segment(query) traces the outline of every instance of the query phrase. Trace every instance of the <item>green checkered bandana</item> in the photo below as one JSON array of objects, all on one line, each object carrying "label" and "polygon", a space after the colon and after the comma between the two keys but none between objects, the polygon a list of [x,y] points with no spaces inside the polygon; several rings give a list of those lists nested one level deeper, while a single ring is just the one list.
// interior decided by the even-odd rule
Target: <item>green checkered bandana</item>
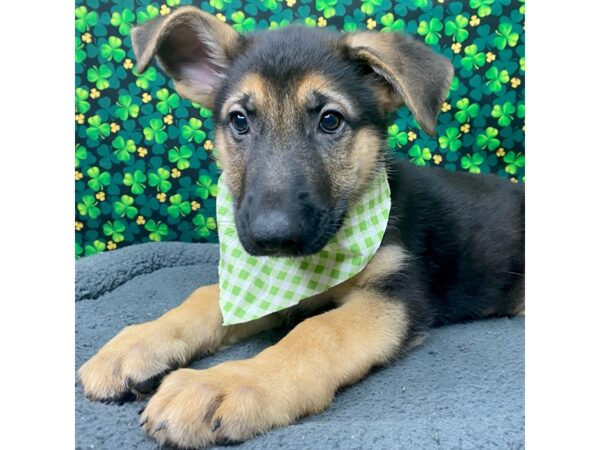
[{"label": "green checkered bandana", "polygon": [[356,275],[364,268],[379,248],[387,225],[391,204],[390,191],[386,171],[382,170],[376,177],[366,192],[349,210],[343,224],[337,233],[319,253],[305,256],[293,257],[252,256],[247,253],[240,242],[235,228],[233,199],[221,175],[217,200],[217,216],[220,251],[219,276],[220,290],[220,304],[224,325],[247,322],[298,304],[301,300],[324,292]]}]

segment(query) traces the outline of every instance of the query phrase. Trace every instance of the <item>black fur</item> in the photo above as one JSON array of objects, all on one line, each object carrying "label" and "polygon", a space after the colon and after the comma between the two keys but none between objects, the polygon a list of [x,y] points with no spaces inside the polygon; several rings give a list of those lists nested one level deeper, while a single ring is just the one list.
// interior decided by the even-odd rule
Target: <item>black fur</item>
[{"label": "black fur", "polygon": [[[219,90],[215,103],[214,114],[223,129],[229,131],[229,118],[222,110],[224,103],[247,73],[257,73],[268,83],[270,91],[276,93],[278,105],[282,105],[294,86],[308,74],[318,73],[335,85],[337,91],[352,100],[357,107],[344,116],[346,131],[337,135],[328,135],[317,130],[322,108],[328,102],[325,95],[316,96],[314,103],[302,116],[279,118],[286,125],[276,129],[261,121],[261,111],[255,111],[250,99],[240,101],[251,124],[251,130],[239,139],[239,147],[248,154],[241,191],[236,201],[236,222],[239,237],[246,250],[252,254],[302,255],[318,252],[340,228],[350,198],[333,198],[328,173],[323,168],[323,156],[332,154],[341,139],[350,140],[349,134],[363,127],[375,128],[383,138],[386,132],[385,117],[372,90],[364,88],[365,65],[349,59],[339,42],[340,34],[322,30],[314,30],[303,27],[289,27],[284,30],[257,33],[244,38],[242,55],[234,60],[228,71],[224,86]],[[269,191],[264,168],[278,166],[287,168],[277,192]],[[277,213],[279,220],[271,219]],[[285,160],[277,162],[278,156]]]},{"label": "black fur", "polygon": [[[431,326],[478,318],[512,314],[523,300],[524,276],[524,187],[492,175],[477,175],[449,172],[439,168],[420,168],[408,163],[396,161],[388,164],[389,181],[392,189],[392,209],[388,228],[382,245],[401,244],[411,256],[404,267],[377,283],[377,289],[393,298],[405,302],[410,313],[411,328],[407,340],[411,339]],[[355,131],[363,127],[375,129],[385,137],[387,121],[370,86],[365,84],[365,76],[370,75],[368,68],[342,52],[335,51],[339,36],[328,32],[291,27],[285,30],[252,35],[249,50],[232,65],[226,84],[219,94],[216,104],[216,116],[230,89],[248,72],[260,72],[282,95],[288,91],[288,87],[307,73],[318,71],[336,83],[336,88],[353,99],[357,106],[357,117],[350,119],[349,126]],[[306,151],[315,144],[299,137],[292,144],[300,149],[314,172],[321,173],[319,153]],[[306,176],[282,180],[292,194],[310,191]],[[249,169],[252,177],[259,182],[264,165],[259,148],[254,147],[253,169]],[[319,196],[311,196],[312,203],[323,209],[332,208],[323,198],[327,193],[326,186]],[[328,239],[321,239],[318,245],[310,247],[310,252],[318,251]],[[313,226],[310,234],[323,235],[323,227]],[[299,201],[290,201],[288,207],[298,207]],[[267,140],[262,146],[267,150],[272,143]],[[309,214],[305,208],[303,220],[309,220]],[[329,237],[337,230],[326,230]],[[255,185],[247,184],[251,189],[258,189]],[[263,157],[270,157],[268,150]]]},{"label": "black fur", "polygon": [[[388,163],[389,180],[392,190],[392,212],[383,245],[400,244],[410,255],[405,265],[376,284],[375,289],[407,305],[411,324],[409,340],[431,326],[477,318],[513,314],[522,307],[524,290],[524,188],[495,176],[448,172],[438,168],[419,168],[405,162]],[[384,59],[380,65],[363,59],[343,41],[342,34],[302,27],[289,27],[282,30],[263,32],[237,37],[233,48],[222,49],[230,57],[215,95],[214,108],[216,124],[228,131],[228,117],[222,113],[224,102],[247,73],[258,73],[267,82],[281,104],[296,83],[309,73],[320,73],[356,106],[346,118],[346,137],[364,128],[372,129],[385,143],[387,120],[375,87],[391,86],[390,96],[401,94],[424,129],[431,131],[452,74],[450,64],[421,43],[401,34],[388,34],[393,40],[382,47]],[[337,143],[345,136],[325,137],[315,133],[318,116],[308,111],[297,117],[282,117],[276,127],[264,128],[257,119],[254,123],[255,131],[234,149],[247,152],[240,195],[236,200],[236,223],[241,242],[251,254],[260,254],[262,250],[247,241],[248,218],[281,209],[288,215],[288,229],[293,231],[295,245],[290,254],[314,253],[320,250],[341,224],[349,198],[333,199],[330,194],[329,174],[323,168],[323,160],[343,148]],[[273,166],[274,148],[278,149],[279,166],[287,173],[280,181],[283,191],[276,200],[264,185],[265,169]],[[385,72],[384,65],[395,67],[397,78]],[[147,33],[137,31],[140,49]],[[249,103],[245,108],[252,122],[253,107]],[[174,66],[171,70],[176,79],[179,71]],[[199,54],[205,60],[210,53],[205,51]],[[263,222],[266,230],[274,219]],[[374,152],[384,153],[384,148],[374,148]],[[195,42],[202,48],[207,43]]]},{"label": "black fur", "polygon": [[431,326],[479,318],[514,314],[523,300],[524,278],[524,248],[525,230],[523,185],[515,184],[494,175],[478,175],[448,172],[440,168],[419,168],[402,160],[389,165],[389,180],[392,193],[392,207],[389,224],[382,245],[400,244],[411,254],[405,267],[379,282],[377,288],[387,294],[406,302],[411,312],[412,334],[421,332]]}]

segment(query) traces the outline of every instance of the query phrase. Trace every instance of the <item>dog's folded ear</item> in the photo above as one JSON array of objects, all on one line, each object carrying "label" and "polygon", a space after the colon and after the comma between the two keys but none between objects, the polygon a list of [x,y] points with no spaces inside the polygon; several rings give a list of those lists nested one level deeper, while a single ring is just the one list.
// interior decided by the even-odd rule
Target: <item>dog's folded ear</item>
[{"label": "dog's folded ear", "polygon": [[404,104],[410,109],[422,129],[430,135],[435,135],[437,117],[443,102],[447,96],[454,72],[451,62],[446,58],[437,54],[424,44],[407,35],[391,32],[358,32],[346,34],[343,38],[351,59],[366,65],[373,71],[367,75],[374,77],[374,81],[383,92],[380,97],[384,109],[391,111]]},{"label": "dog's folded ear", "polygon": [[230,26],[211,15],[203,12],[193,6],[179,8],[166,16],[162,16],[132,29],[131,34],[132,46],[137,59],[137,73],[145,71],[155,54],[160,64],[167,74],[173,78],[176,90],[184,97],[210,108],[213,106],[216,89],[223,80],[224,70],[241,51],[245,39]]}]

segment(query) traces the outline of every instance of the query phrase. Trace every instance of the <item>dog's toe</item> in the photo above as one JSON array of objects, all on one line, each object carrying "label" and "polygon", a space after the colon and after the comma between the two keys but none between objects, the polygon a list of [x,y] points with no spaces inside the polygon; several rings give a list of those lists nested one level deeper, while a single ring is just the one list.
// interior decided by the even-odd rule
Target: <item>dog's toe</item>
[{"label": "dog's toe", "polygon": [[[142,398],[154,390],[166,373],[172,370],[187,359],[185,349],[185,343],[171,334],[169,330],[162,329],[154,323],[129,326],[107,344],[93,357],[80,367],[79,374],[85,396],[92,400],[124,402]],[[157,335],[163,338],[157,339]]]}]

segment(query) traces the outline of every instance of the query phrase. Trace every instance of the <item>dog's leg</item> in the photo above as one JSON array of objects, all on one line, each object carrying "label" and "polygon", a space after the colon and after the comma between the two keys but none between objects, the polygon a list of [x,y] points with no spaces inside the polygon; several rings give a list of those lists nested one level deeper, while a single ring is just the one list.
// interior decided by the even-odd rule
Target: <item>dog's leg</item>
[{"label": "dog's leg", "polygon": [[289,424],[301,416],[322,411],[331,403],[338,388],[355,382],[365,375],[372,366],[388,361],[399,349],[409,345],[407,341],[409,322],[407,309],[401,301],[390,300],[376,290],[368,288],[353,288],[344,294],[339,307],[303,321],[278,343],[248,360],[227,362],[205,370],[180,369],[167,376],[141,416],[143,428],[162,444],[166,443],[185,448],[194,448],[212,444],[241,441],[275,427]]},{"label": "dog's leg", "polygon": [[127,327],[100,349],[98,353],[80,368],[79,373],[85,395],[92,400],[119,400],[132,399],[150,392],[164,374],[170,370],[183,366],[200,354],[213,352],[223,345],[234,342],[278,325],[282,319],[278,316],[272,315],[244,324],[223,327],[219,303],[219,293],[218,284],[199,288],[183,303],[154,321]]}]

